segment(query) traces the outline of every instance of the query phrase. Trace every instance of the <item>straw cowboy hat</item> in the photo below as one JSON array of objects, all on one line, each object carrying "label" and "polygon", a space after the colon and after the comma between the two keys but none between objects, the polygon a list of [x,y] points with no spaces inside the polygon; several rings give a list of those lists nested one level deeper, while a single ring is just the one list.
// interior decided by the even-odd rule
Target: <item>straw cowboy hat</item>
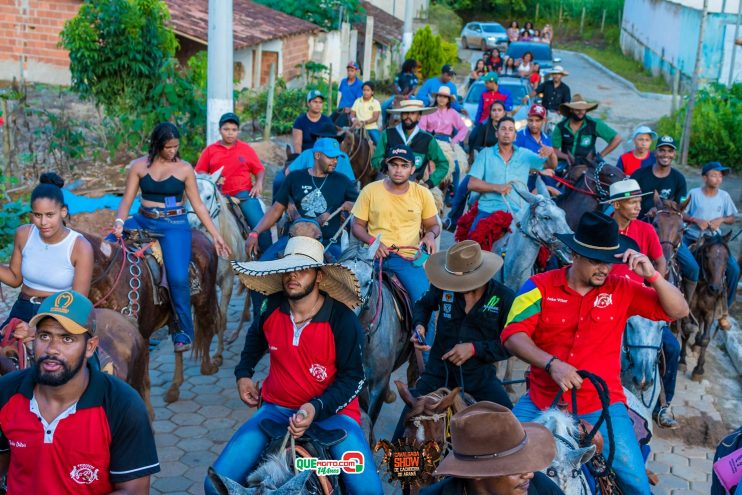
[{"label": "straw cowboy hat", "polygon": [[453,415],[450,425],[452,451],[443,460],[435,471],[436,476],[447,475],[459,478],[489,478],[538,471],[548,467],[556,455],[555,441],[550,431],[545,427],[536,423],[520,423],[510,410],[501,405],[486,401],[481,401]]},{"label": "straw cowboy hat", "polygon": [[425,265],[425,271],[432,285],[440,289],[456,292],[465,292],[474,290],[484,285],[499,271],[503,264],[503,259],[495,253],[483,251],[478,243],[472,240],[466,240],[455,244],[446,251],[436,253],[430,256]]},{"label": "straw cowboy hat", "polygon": [[565,116],[569,116],[569,110],[584,110],[588,112],[593,110],[598,107],[598,103],[594,103],[588,102],[579,94],[575,94],[570,103],[562,103],[560,106],[560,113]]},{"label": "straw cowboy hat", "polygon": [[444,85],[440,87],[438,91],[432,93],[433,97],[436,98],[439,96],[444,96],[448,97],[450,101],[452,101],[456,100],[456,96],[452,95],[449,87]]},{"label": "straw cowboy hat", "polygon": [[628,249],[639,251],[637,243],[632,239],[624,235],[620,235],[618,225],[614,219],[600,212],[587,212],[581,217],[575,234],[556,234],[557,238],[576,253],[584,257],[610,264],[624,263],[614,255],[623,253]]},{"label": "straw cowboy hat", "polygon": [[390,108],[386,111],[389,113],[397,113],[397,114],[413,112],[419,112],[424,115],[432,113],[436,111],[436,108],[429,107],[425,107],[422,101],[413,99],[408,100],[404,100],[400,102],[400,106],[397,108]]},{"label": "straw cowboy hat", "polygon": [[268,295],[283,291],[282,274],[312,268],[318,268],[322,271],[324,276],[319,284],[319,289],[331,297],[345,304],[352,309],[360,304],[360,288],[357,279],[351,270],[340,264],[328,264],[324,262],[324,246],[318,241],[308,237],[297,236],[289,239],[285,249],[283,258],[271,261],[238,262],[232,261],[232,266],[242,282],[249,289]]},{"label": "straw cowboy hat", "polygon": [[626,179],[624,180],[618,181],[612,184],[609,189],[609,199],[600,203],[607,204],[614,202],[635,197],[640,197],[652,194],[654,191],[643,193],[640,186],[636,180],[632,179]]},{"label": "straw cowboy hat", "polygon": [[560,74],[564,76],[568,76],[569,72],[564,69],[561,65],[557,65],[552,68],[549,72],[549,74]]}]

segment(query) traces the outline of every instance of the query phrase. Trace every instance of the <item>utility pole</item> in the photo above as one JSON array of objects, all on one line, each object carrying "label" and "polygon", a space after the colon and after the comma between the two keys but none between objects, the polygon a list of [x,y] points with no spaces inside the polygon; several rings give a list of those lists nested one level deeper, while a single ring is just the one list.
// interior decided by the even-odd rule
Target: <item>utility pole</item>
[{"label": "utility pole", "polygon": [[698,82],[701,68],[702,54],[702,50],[705,28],[708,12],[708,0],[704,0],[697,48],[694,69],[691,82],[691,89],[687,106],[683,130],[681,146],[680,163],[687,165],[688,156],[691,136],[691,132],[692,116],[696,98],[696,94],[698,90]]},{"label": "utility pole", "polygon": [[222,114],[233,111],[233,93],[234,89],[233,74],[233,0],[209,0],[208,11],[208,43],[207,84],[207,144],[215,142],[219,136],[219,129],[218,122]]},{"label": "utility pole", "polygon": [[737,41],[739,37],[739,33],[741,17],[742,13],[742,0],[738,0],[738,8],[736,20],[734,39],[733,38],[731,61],[729,70],[728,83],[729,88],[733,85],[735,76],[736,50],[737,52]]},{"label": "utility pole", "polygon": [[405,58],[411,46],[413,38],[412,26],[413,16],[413,6],[414,0],[405,0],[405,4],[402,45],[402,58]]}]

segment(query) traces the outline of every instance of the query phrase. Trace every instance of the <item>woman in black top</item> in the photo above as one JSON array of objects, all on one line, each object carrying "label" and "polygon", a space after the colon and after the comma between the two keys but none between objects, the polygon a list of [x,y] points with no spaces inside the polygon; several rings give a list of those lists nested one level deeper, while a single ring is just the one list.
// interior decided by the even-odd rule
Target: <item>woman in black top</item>
[{"label": "woman in black top", "polygon": [[[124,229],[142,229],[163,235],[159,240],[162,249],[164,266],[175,316],[176,330],[172,336],[176,353],[190,350],[194,337],[194,331],[190,300],[189,264],[191,256],[191,232],[184,205],[186,198],[212,238],[218,254],[226,257],[232,254],[215,226],[199,195],[194,171],[191,165],[180,159],[178,151],[180,138],[178,130],[173,124],[166,122],[157,125],[151,135],[148,156],[137,159],[130,164],[123,198],[119,206],[113,228],[114,235],[120,238]],[[128,213],[137,194],[141,189],[141,206],[138,213],[128,218]]]},{"label": "woman in black top", "polygon": [[496,129],[497,122],[506,115],[506,111],[502,102],[496,99],[491,106],[489,118],[474,128],[471,132],[469,138],[469,150],[472,155],[477,152],[486,147],[494,146],[497,142]]}]

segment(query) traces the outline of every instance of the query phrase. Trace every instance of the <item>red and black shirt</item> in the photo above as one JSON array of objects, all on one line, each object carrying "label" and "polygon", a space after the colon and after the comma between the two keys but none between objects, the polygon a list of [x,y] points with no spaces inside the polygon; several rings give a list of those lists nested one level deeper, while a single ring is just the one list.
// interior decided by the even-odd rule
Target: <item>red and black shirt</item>
[{"label": "red and black shirt", "polygon": [[7,479],[8,495],[45,495],[57,493],[71,493],[87,495],[109,494],[114,485],[153,474],[160,470],[154,439],[147,410],[141,398],[131,387],[119,379],[88,367],[90,378],[88,386],[78,401],[48,424],[41,415],[33,393],[35,385],[33,368],[0,377],[0,453],[10,451],[10,463]]},{"label": "red and black shirt", "polygon": [[269,373],[262,386],[262,397],[265,401],[284,407],[297,409],[308,401],[316,408],[315,420],[322,420],[336,414],[345,414],[360,423],[360,409],[357,396],[365,382],[362,351],[362,330],[357,317],[347,306],[327,296],[320,310],[301,331],[295,332],[286,298],[278,294],[269,297],[257,323],[251,326],[246,338],[240,362],[235,369],[235,377],[240,378],[251,378],[257,364],[267,350],[270,355]]}]

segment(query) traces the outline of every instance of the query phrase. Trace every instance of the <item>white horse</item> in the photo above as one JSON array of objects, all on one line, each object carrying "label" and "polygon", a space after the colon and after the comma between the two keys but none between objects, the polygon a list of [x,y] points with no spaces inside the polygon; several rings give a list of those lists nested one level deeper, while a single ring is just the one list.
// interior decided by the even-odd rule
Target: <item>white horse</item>
[{"label": "white horse", "polygon": [[550,407],[533,421],[541,424],[551,431],[556,441],[556,456],[550,465],[543,472],[568,495],[591,495],[591,491],[586,478],[582,470],[582,465],[589,461],[596,453],[596,447],[592,445],[585,447],[579,447],[579,430],[576,421],[569,414]]}]

